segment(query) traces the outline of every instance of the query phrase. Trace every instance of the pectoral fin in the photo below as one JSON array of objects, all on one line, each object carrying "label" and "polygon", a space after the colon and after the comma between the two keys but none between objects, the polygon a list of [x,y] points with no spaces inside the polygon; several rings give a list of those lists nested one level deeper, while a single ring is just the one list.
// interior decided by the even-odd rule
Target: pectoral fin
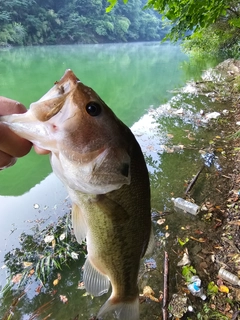
[{"label": "pectoral fin", "polygon": [[87,226],[84,218],[80,208],[75,204],[73,202],[72,209],[72,224],[75,236],[76,236],[77,241],[81,244],[83,240],[85,240],[87,232]]},{"label": "pectoral fin", "polygon": [[95,296],[99,296],[107,292],[108,292],[110,284],[109,278],[99,272],[93,267],[88,258],[87,259],[84,265],[83,281],[86,289],[91,295]]}]

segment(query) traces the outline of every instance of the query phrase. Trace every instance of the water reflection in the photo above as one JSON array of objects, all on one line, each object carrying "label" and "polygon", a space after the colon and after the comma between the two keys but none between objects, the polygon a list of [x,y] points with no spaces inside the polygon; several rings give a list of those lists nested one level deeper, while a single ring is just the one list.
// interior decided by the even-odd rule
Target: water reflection
[{"label": "water reflection", "polygon": [[68,197],[65,188],[53,173],[46,178],[28,192],[21,196],[16,197],[10,196],[0,196],[1,208],[1,224],[0,241],[1,245],[0,258],[1,263],[0,270],[0,284],[2,288],[6,282],[6,271],[4,267],[4,255],[13,248],[19,247],[19,238],[21,234],[27,230],[31,233],[32,226],[38,224],[42,228],[51,222],[56,222],[59,216],[63,215],[65,212],[70,210],[70,203],[67,201]]}]

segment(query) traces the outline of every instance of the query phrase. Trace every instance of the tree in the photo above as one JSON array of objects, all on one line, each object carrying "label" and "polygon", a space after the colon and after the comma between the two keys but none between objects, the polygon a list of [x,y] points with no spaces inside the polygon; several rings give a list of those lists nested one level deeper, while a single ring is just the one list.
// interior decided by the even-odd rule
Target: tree
[{"label": "tree", "polygon": [[122,2],[117,3],[110,13],[106,13],[107,0],[0,0],[0,46],[9,45],[26,45],[70,43],[95,43],[129,41],[161,40],[162,36],[161,29],[161,17],[155,15],[154,10],[142,10],[145,0],[132,0],[126,5]]},{"label": "tree", "polygon": [[172,0],[168,1],[164,0],[148,0],[147,6],[154,9],[160,13],[166,18],[171,21],[172,26],[168,36],[170,39],[175,41],[181,38],[183,38],[189,35],[189,31],[192,32],[197,32],[200,28],[205,28],[214,23],[221,15],[225,16],[229,5],[227,0],[202,0],[198,1],[190,0]]},{"label": "tree", "polygon": [[[175,41],[186,36],[187,31],[196,31],[200,28],[205,28],[212,24],[218,19],[220,15],[226,15],[227,10],[230,6],[229,4],[230,0],[201,0],[197,1],[191,0],[148,0],[147,5],[146,3],[145,8],[152,8],[162,15],[166,19],[170,20],[172,26],[170,31],[167,36],[169,38]],[[111,10],[116,4],[118,0],[107,0],[111,4],[107,9],[107,11]],[[129,0],[124,0],[125,4]]]},{"label": "tree", "polygon": [[[161,14],[169,26],[169,31],[165,37],[165,38],[174,41],[181,39],[185,39],[184,46],[187,49],[192,49],[213,54],[221,52],[229,56],[240,57],[240,43],[240,5],[239,0],[161,0],[146,0],[147,2],[144,8],[152,8],[157,12]],[[107,0],[110,4],[108,11],[116,4],[117,0]]]}]

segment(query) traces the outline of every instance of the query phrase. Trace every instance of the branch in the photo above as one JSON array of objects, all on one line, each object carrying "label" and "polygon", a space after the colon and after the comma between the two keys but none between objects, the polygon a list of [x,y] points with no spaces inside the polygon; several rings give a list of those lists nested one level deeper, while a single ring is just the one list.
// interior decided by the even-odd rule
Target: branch
[{"label": "branch", "polygon": [[168,254],[165,250],[164,263],[164,281],[163,298],[163,306],[162,310],[163,316],[163,320],[167,320],[168,318],[168,284]]}]

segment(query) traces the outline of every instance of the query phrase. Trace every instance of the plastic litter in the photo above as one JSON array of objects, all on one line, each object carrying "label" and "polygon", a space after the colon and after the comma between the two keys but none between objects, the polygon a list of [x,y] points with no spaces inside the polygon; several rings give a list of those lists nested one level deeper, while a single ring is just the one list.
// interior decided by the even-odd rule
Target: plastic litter
[{"label": "plastic litter", "polygon": [[235,275],[228,271],[223,268],[222,267],[219,271],[218,275],[224,280],[225,280],[234,285],[236,285],[240,286],[240,279]]},{"label": "plastic litter", "polygon": [[190,281],[192,282],[187,286],[191,293],[195,296],[199,297],[203,300],[207,299],[206,298],[206,296],[203,292],[203,288],[201,288],[201,279],[197,276],[193,276]]},{"label": "plastic litter", "polygon": [[185,212],[189,213],[193,215],[197,215],[200,209],[201,208],[197,205],[181,198],[179,197],[177,198],[172,198],[172,199],[174,203],[175,208],[179,209]]}]

